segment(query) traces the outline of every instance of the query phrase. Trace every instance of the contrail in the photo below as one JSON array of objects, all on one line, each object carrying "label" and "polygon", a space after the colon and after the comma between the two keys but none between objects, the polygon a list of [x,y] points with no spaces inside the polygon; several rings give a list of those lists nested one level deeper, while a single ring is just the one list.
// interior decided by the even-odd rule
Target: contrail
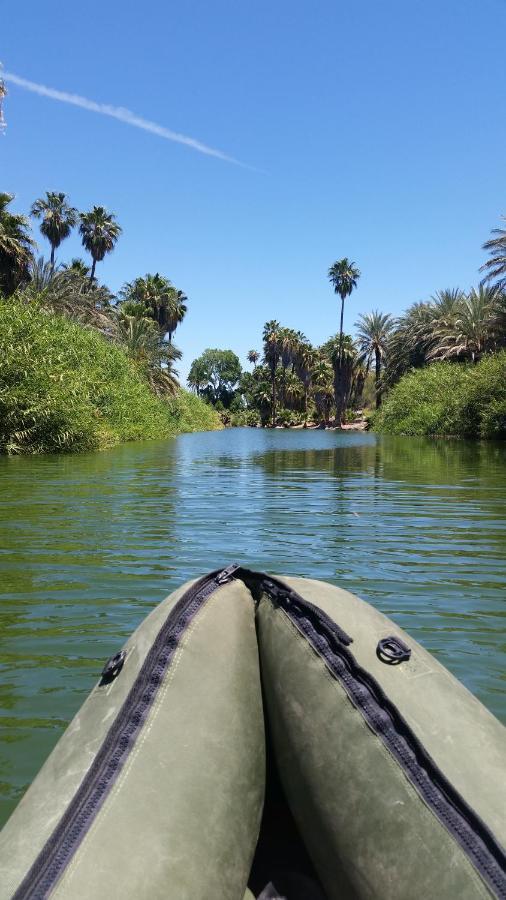
[{"label": "contrail", "polygon": [[2,77],[4,81],[12,83],[33,93],[116,119],[126,124],[149,132],[170,141],[185,145],[199,152],[248,169],[254,168],[236,159],[193,138],[173,131],[152,121],[144,119],[128,109],[97,102],[79,95],[58,90],[26,79],[11,72],[3,72]]}]

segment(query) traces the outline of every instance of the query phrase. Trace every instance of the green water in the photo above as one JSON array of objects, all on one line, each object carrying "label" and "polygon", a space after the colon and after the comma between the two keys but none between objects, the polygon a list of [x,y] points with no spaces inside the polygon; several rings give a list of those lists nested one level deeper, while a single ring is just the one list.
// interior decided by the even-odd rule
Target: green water
[{"label": "green water", "polygon": [[363,596],[409,631],[459,677],[497,715],[506,720],[504,681],[506,546],[506,447],[333,432],[238,429],[217,433],[186,435],[167,441],[123,446],[108,452],[78,456],[0,459],[0,662],[0,822],[5,819],[92,686],[105,659],[118,648],[151,607],[184,580],[237,560],[262,570],[327,579]]}]

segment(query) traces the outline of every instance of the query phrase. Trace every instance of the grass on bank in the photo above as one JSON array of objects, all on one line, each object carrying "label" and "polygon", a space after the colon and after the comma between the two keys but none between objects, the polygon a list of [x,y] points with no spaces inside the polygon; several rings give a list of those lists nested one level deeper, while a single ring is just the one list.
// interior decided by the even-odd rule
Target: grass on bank
[{"label": "grass on bank", "polygon": [[104,448],[120,442],[164,437],[184,431],[212,430],[220,427],[219,417],[207,404],[182,390],[173,398],[162,400],[153,395],[141,371],[120,346],[115,345],[97,332],[73,323],[64,317],[47,313],[35,306],[12,298],[0,301],[0,452],[11,453],[65,452]]},{"label": "grass on bank", "polygon": [[506,439],[506,350],[496,354],[484,356],[476,365],[451,362],[436,363],[405,375],[393,388],[385,399],[382,407],[373,417],[372,425],[375,430],[391,434],[478,437],[492,439]]}]

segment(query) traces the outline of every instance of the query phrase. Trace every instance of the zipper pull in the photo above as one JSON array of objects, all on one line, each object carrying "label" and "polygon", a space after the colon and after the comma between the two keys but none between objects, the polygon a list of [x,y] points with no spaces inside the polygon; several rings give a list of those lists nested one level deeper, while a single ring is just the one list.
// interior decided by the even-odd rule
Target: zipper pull
[{"label": "zipper pull", "polygon": [[231,564],[220,572],[214,579],[217,584],[220,585],[226,584],[228,582],[233,578],[235,572],[239,570],[241,566],[237,564]]}]

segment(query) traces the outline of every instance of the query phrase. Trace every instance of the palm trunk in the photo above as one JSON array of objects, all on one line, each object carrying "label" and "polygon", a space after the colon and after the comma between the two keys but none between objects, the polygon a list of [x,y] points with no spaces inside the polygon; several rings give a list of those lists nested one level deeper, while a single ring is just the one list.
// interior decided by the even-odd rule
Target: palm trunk
[{"label": "palm trunk", "polygon": [[51,270],[54,270],[55,260],[55,249],[54,245],[51,245],[51,249],[50,262]]},{"label": "palm trunk", "polygon": [[307,428],[307,418],[308,398],[308,388],[305,384],[304,387],[304,428]]},{"label": "palm trunk", "polygon": [[276,421],[276,397],[275,374],[275,369],[272,374],[272,389],[271,404],[272,408],[271,412],[272,418],[272,427],[275,427]]},{"label": "palm trunk", "polygon": [[380,382],[381,372],[381,356],[379,351],[376,347],[375,352],[375,376],[376,398],[376,408],[378,409],[381,405],[381,386]]},{"label": "palm trunk", "polygon": [[341,363],[343,344],[343,329],[344,307],[344,297],[342,294],[341,299],[341,305],[340,322],[339,345],[339,359]]},{"label": "palm trunk", "polygon": [[95,257],[93,259],[89,281],[89,288],[91,288],[92,287],[95,275],[96,261]]},{"label": "palm trunk", "polygon": [[343,423],[343,374],[342,370],[343,366],[343,331],[344,309],[344,295],[341,295],[340,329],[339,336],[338,370],[336,374],[335,383],[336,418],[336,423],[340,428]]}]

